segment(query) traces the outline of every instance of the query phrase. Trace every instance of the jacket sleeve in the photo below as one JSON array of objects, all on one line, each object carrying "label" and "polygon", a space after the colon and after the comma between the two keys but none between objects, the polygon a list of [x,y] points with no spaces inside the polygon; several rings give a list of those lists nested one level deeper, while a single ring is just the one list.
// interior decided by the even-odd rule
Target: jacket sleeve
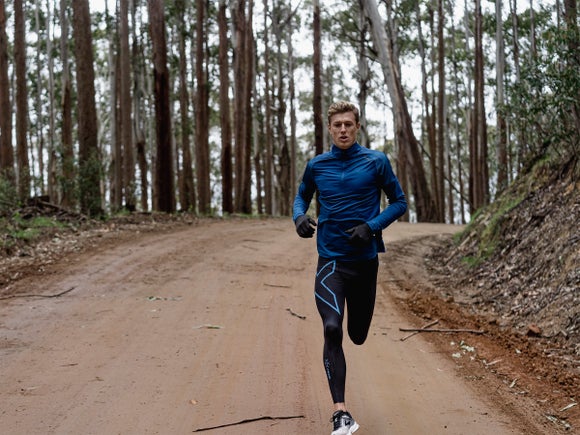
[{"label": "jacket sleeve", "polygon": [[316,187],[312,172],[312,160],[306,166],[303,177],[293,204],[293,217],[294,223],[299,216],[303,215],[307,212],[316,189]]},{"label": "jacket sleeve", "polygon": [[400,185],[398,180],[393,171],[391,165],[387,156],[383,154],[381,158],[377,160],[377,164],[378,180],[382,190],[385,192],[389,204],[378,216],[372,219],[367,223],[373,232],[379,231],[387,227],[405,213],[407,209],[407,203],[405,195]]}]

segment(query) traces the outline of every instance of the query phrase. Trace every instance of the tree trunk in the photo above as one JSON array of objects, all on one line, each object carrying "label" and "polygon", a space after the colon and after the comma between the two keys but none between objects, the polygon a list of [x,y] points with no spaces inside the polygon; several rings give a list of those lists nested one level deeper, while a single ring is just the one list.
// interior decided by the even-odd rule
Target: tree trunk
[{"label": "tree trunk", "polygon": [[369,31],[368,26],[368,22],[364,13],[360,0],[359,0],[358,27],[357,55],[358,77],[358,102],[360,114],[360,120],[361,126],[359,132],[359,137],[358,141],[361,146],[369,148],[371,145],[367,125],[366,106],[370,89],[369,84],[371,77],[370,69],[368,61],[368,48],[367,39]]},{"label": "tree trunk", "polygon": [[6,23],[5,4],[4,0],[0,0],[0,106],[7,109],[0,111],[0,176],[14,182],[14,160],[12,140],[12,114],[10,96],[10,82],[8,74],[8,41],[6,31]]},{"label": "tree trunk", "polygon": [[472,173],[470,177],[473,181],[472,191],[471,212],[473,212],[489,202],[488,172],[487,159],[487,128],[485,116],[484,91],[484,64],[482,41],[482,17],[480,0],[476,0],[475,11],[475,66],[474,83],[475,87],[471,142],[471,156],[472,162],[471,169]]},{"label": "tree trunk", "polygon": [[270,82],[270,52],[269,40],[270,30],[267,25],[267,21],[269,16],[268,4],[268,0],[264,0],[264,94],[265,116],[265,127],[266,131],[265,138],[265,146],[264,183],[265,195],[264,199],[265,205],[265,212],[268,216],[273,214],[273,153],[272,120],[272,100]]},{"label": "tree trunk", "polygon": [[245,86],[244,74],[247,70],[245,64],[246,57],[245,54],[246,13],[246,0],[237,0],[234,6],[233,16],[234,30],[234,78],[235,98],[234,105],[235,163],[235,211],[239,213],[243,213],[243,199],[244,167],[246,147],[244,143],[246,137],[245,130],[247,128],[245,110],[245,100],[247,97],[247,90]]},{"label": "tree trunk", "polygon": [[505,60],[505,51],[503,35],[502,0],[495,0],[496,12],[496,106],[497,132],[497,161],[498,165],[497,186],[498,193],[502,191],[507,187],[508,180],[507,177],[508,166],[507,157],[507,132],[505,119],[502,113],[504,102],[504,82]]},{"label": "tree trunk", "polygon": [[179,90],[180,112],[181,127],[180,131],[181,135],[180,146],[182,154],[182,171],[180,191],[180,201],[182,210],[187,211],[194,211],[196,206],[195,202],[196,198],[194,187],[193,165],[192,161],[190,137],[192,130],[189,115],[189,97],[187,75],[187,62],[185,46],[185,41],[187,30],[185,22],[185,16],[186,10],[184,0],[177,0],[176,6],[179,17],[178,41],[179,61]]},{"label": "tree trunk", "polygon": [[195,64],[197,87],[197,95],[195,107],[196,129],[196,142],[195,147],[196,163],[198,210],[200,214],[210,214],[211,208],[209,145],[209,86],[207,77],[206,46],[207,42],[206,37],[206,11],[205,0],[196,0],[197,16],[196,31],[196,64]]},{"label": "tree trunk", "polygon": [[122,141],[123,153],[123,184],[126,210],[135,211],[136,207],[135,188],[135,164],[133,138],[132,123],[131,77],[131,70],[129,44],[128,5],[129,0],[120,0],[120,33],[119,31],[120,42],[120,122],[121,129],[120,136]]},{"label": "tree trunk", "polygon": [[[455,161],[457,165],[457,179],[459,198],[459,204],[461,224],[466,224],[465,209],[465,201],[463,175],[462,152],[462,134],[460,124],[460,112],[461,114],[460,101],[458,61],[454,56],[452,61],[453,71],[454,94],[455,114],[453,122],[454,130],[454,134],[456,139],[455,148]],[[451,38],[451,49],[454,53],[456,49],[455,42],[457,38]],[[451,15],[451,30],[452,34],[455,34],[455,26],[453,20],[453,15]],[[451,172],[451,163],[449,166]]]},{"label": "tree trunk", "polygon": [[392,102],[394,113],[395,137],[399,147],[404,148],[408,164],[409,178],[414,194],[417,219],[421,222],[431,222],[436,221],[435,206],[427,182],[417,140],[413,132],[411,118],[407,106],[401,81],[399,65],[393,55],[393,49],[394,41],[389,38],[385,30],[384,24],[379,14],[375,0],[363,0],[364,9],[371,21],[373,40],[385,78],[386,83]]},{"label": "tree trunk", "polygon": [[234,212],[233,201],[233,183],[232,160],[232,139],[229,88],[230,90],[228,51],[228,37],[227,33],[226,0],[220,0],[218,16],[219,40],[219,60],[220,82],[219,88],[220,110],[221,142],[222,142],[221,153],[222,198],[222,212],[230,214]]},{"label": "tree trunk", "polygon": [[445,176],[445,152],[446,148],[445,133],[447,131],[446,114],[446,87],[445,64],[445,40],[444,35],[445,17],[443,5],[443,0],[438,0],[438,24],[437,29],[438,51],[438,90],[437,113],[437,121],[438,125],[437,134],[437,186],[436,190],[437,194],[438,214],[438,222],[445,222],[445,190],[444,186]]},{"label": "tree trunk", "polygon": [[[296,185],[296,156],[297,140],[296,135],[297,123],[295,105],[295,91],[294,68],[294,62],[295,64],[292,40],[293,32],[293,27],[291,24],[292,31],[286,33],[286,44],[288,48],[288,77],[289,83],[288,87],[290,108],[290,172],[288,205],[296,195],[297,186]],[[290,210],[288,208],[288,214],[290,214]]]},{"label": "tree trunk", "polygon": [[314,119],[314,143],[316,156],[323,153],[323,139],[325,122],[322,111],[322,78],[321,55],[321,32],[320,9],[319,0],[314,0],[313,29],[313,79],[313,97]]},{"label": "tree trunk", "polygon": [[120,129],[119,112],[119,106],[118,108],[120,83],[119,72],[120,69],[118,52],[119,44],[119,34],[114,16],[115,10],[112,16],[109,14],[108,1],[105,4],[105,11],[109,43],[108,51],[109,93],[109,112],[110,116],[109,125],[111,148],[111,161],[108,175],[110,180],[111,211],[116,212],[122,209],[123,195],[123,164],[122,141],[119,136]]},{"label": "tree trunk", "polygon": [[63,67],[62,76],[62,90],[61,109],[62,113],[61,142],[62,151],[61,198],[61,205],[65,207],[74,207],[76,204],[76,199],[74,193],[74,180],[76,179],[74,157],[72,131],[72,100],[71,96],[72,90],[70,77],[68,48],[69,28],[69,23],[67,12],[69,6],[67,0],[60,0],[61,51],[61,62]]},{"label": "tree trunk", "polygon": [[73,30],[75,45],[75,52],[77,71],[78,117],[79,160],[79,191],[81,212],[93,217],[102,215],[100,186],[101,174],[101,164],[98,151],[98,135],[94,85],[95,81],[92,39],[92,33],[86,29],[91,29],[90,13],[88,0],[74,0],[73,5]]},{"label": "tree trunk", "polygon": [[150,30],[153,50],[155,117],[156,123],[156,150],[155,171],[154,210],[171,213],[175,211],[174,183],[174,173],[171,140],[171,129],[169,72],[167,66],[167,59],[166,34],[164,14],[164,0],[148,0],[148,7],[150,23]]},{"label": "tree trunk", "polygon": [[[28,128],[28,98],[26,70],[26,54],[25,31],[25,24],[23,6],[22,0],[14,0],[14,32],[15,30],[14,45],[15,70],[16,78],[16,133],[17,155],[17,163],[18,195],[21,202],[23,202],[30,196],[30,167],[28,157],[27,130]],[[41,155],[38,159],[42,159]]]},{"label": "tree trunk", "polygon": [[439,202],[439,194],[438,190],[439,186],[438,179],[437,160],[438,151],[437,140],[437,91],[435,87],[435,72],[437,69],[437,62],[436,58],[437,52],[435,48],[435,12],[431,3],[428,6],[429,24],[430,44],[431,47],[430,56],[431,73],[424,80],[430,82],[430,95],[428,91],[425,100],[426,108],[427,138],[429,149],[429,161],[431,188],[433,193],[435,208],[434,212],[439,219],[441,205]]},{"label": "tree trunk", "polygon": [[[41,91],[35,92],[36,114],[35,131],[36,135],[37,153],[31,153],[31,158],[34,159],[35,155],[38,156],[38,175],[37,179],[42,191],[44,187],[44,175],[45,171],[44,166],[44,157],[45,153],[44,148],[45,142],[44,129],[43,105]],[[42,38],[38,37],[36,43],[36,81],[38,84],[43,83],[43,72],[46,66],[45,60],[41,56],[43,49]],[[30,164],[27,157],[19,156],[18,145],[18,119],[17,121],[17,158],[20,172],[21,160],[23,157],[26,161],[25,165],[28,167],[26,178],[28,178],[28,183],[25,179],[23,183],[30,185],[31,169],[34,170],[34,161]],[[35,0],[35,22],[36,20],[35,30],[37,35],[41,34],[41,28],[40,17],[41,11],[40,0]],[[32,138],[32,129],[26,133]],[[16,103],[18,112],[18,100]],[[15,97],[18,99],[18,95]],[[26,139],[23,141],[26,143]]]},{"label": "tree trunk", "polygon": [[[135,141],[135,145],[137,156],[137,164],[139,168],[140,180],[140,200],[141,210],[145,211],[149,210],[149,197],[148,192],[149,188],[148,173],[149,173],[146,152],[146,136],[145,132],[146,128],[142,113],[141,97],[144,93],[144,82],[143,59],[142,48],[139,42],[136,32],[133,32],[132,55],[134,78],[133,106]],[[132,28],[137,30],[136,9],[136,1],[132,1]]]},{"label": "tree trunk", "polygon": [[[577,0],[564,0],[565,12],[565,17],[568,34],[568,47],[571,53],[576,55],[570,59],[570,67],[575,68],[577,72],[580,68],[580,51],[579,47],[580,43],[580,36],[578,24]],[[570,103],[570,108],[573,120],[577,130],[580,131],[580,89],[577,89],[575,97]]]},{"label": "tree trunk", "polygon": [[52,39],[52,30],[51,26],[52,22],[52,0],[46,0],[47,12],[47,44],[46,48],[48,72],[49,114],[48,151],[49,156],[47,173],[48,173],[47,182],[47,193],[52,203],[58,203],[57,182],[57,162],[55,144],[55,107],[54,64]]},{"label": "tree trunk", "polygon": [[244,86],[246,90],[246,97],[244,101],[245,108],[244,112],[245,122],[244,134],[245,138],[243,143],[245,148],[244,152],[242,191],[242,205],[241,209],[242,213],[248,214],[252,213],[251,191],[252,175],[251,161],[252,151],[252,100],[254,77],[254,52],[253,23],[253,0],[248,0],[248,10],[244,45],[245,69]]}]

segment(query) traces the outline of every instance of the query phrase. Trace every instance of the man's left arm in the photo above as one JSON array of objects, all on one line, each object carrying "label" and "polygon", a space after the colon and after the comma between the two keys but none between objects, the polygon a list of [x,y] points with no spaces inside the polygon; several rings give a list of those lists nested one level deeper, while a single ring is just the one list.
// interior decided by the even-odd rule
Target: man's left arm
[{"label": "man's left arm", "polygon": [[383,158],[379,159],[377,163],[378,176],[381,184],[381,189],[386,193],[389,205],[376,217],[367,222],[373,233],[383,230],[405,213],[407,209],[407,200],[398,180],[393,171],[390,163],[386,155],[383,155]]}]

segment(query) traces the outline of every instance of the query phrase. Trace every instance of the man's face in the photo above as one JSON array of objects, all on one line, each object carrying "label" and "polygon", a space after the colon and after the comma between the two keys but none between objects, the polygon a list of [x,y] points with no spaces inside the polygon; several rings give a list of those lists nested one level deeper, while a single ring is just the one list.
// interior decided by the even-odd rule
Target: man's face
[{"label": "man's face", "polygon": [[332,138],[333,143],[339,148],[344,150],[350,148],[356,141],[357,134],[360,127],[360,123],[356,123],[354,112],[346,112],[333,115],[330,120],[328,127],[329,132]]}]

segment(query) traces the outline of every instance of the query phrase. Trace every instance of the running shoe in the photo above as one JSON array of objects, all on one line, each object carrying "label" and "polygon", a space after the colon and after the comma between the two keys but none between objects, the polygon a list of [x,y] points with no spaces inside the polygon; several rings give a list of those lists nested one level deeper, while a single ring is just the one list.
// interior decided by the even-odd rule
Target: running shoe
[{"label": "running shoe", "polygon": [[333,431],[330,435],[350,435],[354,433],[359,428],[359,424],[353,419],[349,412],[339,410],[334,413],[332,417],[333,427]]}]

